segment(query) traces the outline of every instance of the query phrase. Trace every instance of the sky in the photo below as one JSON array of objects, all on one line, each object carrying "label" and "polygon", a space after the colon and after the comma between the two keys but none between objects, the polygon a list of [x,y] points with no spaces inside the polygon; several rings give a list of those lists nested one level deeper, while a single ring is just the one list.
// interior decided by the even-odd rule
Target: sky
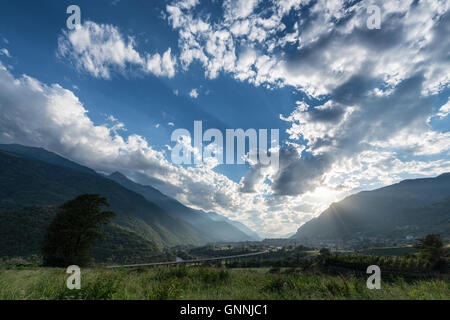
[{"label": "sky", "polygon": [[[16,0],[0,2],[0,143],[17,143],[44,148],[104,173],[119,171],[138,182],[151,185],[193,208],[216,212],[244,223],[264,237],[279,237],[296,231],[298,227],[319,214],[331,204],[361,190],[369,190],[412,178],[436,176],[450,170],[450,39],[449,0],[346,1],[342,0],[187,0],[161,1],[157,0],[33,1]],[[279,129],[280,147],[273,150],[279,158],[279,170],[256,163],[222,164],[210,162],[194,165],[175,165],[170,155],[176,143],[171,141],[171,135],[178,127],[193,131],[194,121],[202,121],[203,129],[216,128],[225,133],[226,129]],[[66,22],[70,15],[66,11],[69,5],[78,5],[81,13],[81,24],[70,30]],[[379,26],[373,27],[374,11],[368,10],[374,5],[380,10]]]}]

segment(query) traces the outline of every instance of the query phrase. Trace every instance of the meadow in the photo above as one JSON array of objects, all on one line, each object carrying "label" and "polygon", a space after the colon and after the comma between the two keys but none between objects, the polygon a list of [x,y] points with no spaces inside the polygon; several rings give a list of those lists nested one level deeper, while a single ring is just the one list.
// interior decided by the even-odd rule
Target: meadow
[{"label": "meadow", "polygon": [[292,268],[277,270],[271,270],[267,268],[237,269],[202,267],[162,267],[158,268],[108,269],[82,269],[81,290],[69,290],[66,286],[67,275],[65,269],[53,268],[0,268],[0,300],[38,300],[42,299],[51,300],[81,299],[86,300],[163,300],[167,299],[210,300],[248,299],[261,300],[269,299],[278,300],[302,300],[379,299],[383,300],[400,299],[450,299],[450,285],[448,281],[440,280],[418,280],[411,282],[400,279],[383,282],[380,290],[369,290],[366,286],[366,277],[335,276],[305,272]]}]

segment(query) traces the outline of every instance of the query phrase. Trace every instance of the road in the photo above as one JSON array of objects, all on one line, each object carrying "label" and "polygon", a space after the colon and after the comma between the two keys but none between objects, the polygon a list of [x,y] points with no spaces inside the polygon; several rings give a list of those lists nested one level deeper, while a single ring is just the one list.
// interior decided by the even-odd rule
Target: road
[{"label": "road", "polygon": [[111,266],[105,267],[108,268],[122,268],[135,267],[158,266],[175,265],[184,264],[197,263],[213,261],[233,259],[242,258],[261,255],[266,253],[269,251],[264,251],[260,252],[252,253],[222,257],[208,258],[188,260],[179,261],[163,262],[154,263],[140,264],[121,265]]}]

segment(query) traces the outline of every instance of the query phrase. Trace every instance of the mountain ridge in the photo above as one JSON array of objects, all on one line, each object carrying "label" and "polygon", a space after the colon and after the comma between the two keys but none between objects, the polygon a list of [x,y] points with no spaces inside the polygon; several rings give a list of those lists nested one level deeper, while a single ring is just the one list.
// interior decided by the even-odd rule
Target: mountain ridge
[{"label": "mountain ridge", "polygon": [[398,240],[403,236],[420,236],[428,232],[438,232],[448,234],[450,230],[450,173],[444,173],[438,176],[431,178],[408,179],[392,185],[369,191],[364,191],[351,195],[340,201],[332,204],[317,217],[303,224],[291,239],[320,239],[337,240],[361,238],[381,238],[385,237],[396,238],[394,230],[406,230],[397,234]]},{"label": "mountain ridge", "polygon": [[142,195],[149,201],[157,203],[167,212],[176,218],[181,219],[193,225],[199,233],[204,234],[206,229],[209,234],[215,234],[215,241],[249,241],[259,239],[259,236],[253,231],[244,225],[241,225],[222,216],[214,213],[215,216],[220,217],[215,220],[211,218],[213,214],[187,207],[178,201],[164,194],[152,186],[144,185],[135,182],[131,180],[123,174],[119,172],[115,172],[107,177],[127,188]]},{"label": "mountain ridge", "polygon": [[[136,192],[109,178],[75,162],[41,148],[29,147],[16,144],[10,145],[0,145],[0,160],[2,164],[0,180],[0,208],[9,209],[37,205],[58,205],[82,193],[97,193],[107,196],[112,206],[120,215],[116,218],[118,224],[131,229],[141,236],[156,243],[159,247],[183,244],[202,245],[213,241],[232,240],[237,241],[251,239],[246,234],[228,224],[222,224],[222,237],[227,232],[232,236],[220,238],[220,232],[214,234],[203,231],[208,229],[205,225],[201,228],[196,227],[177,216],[169,213],[154,202],[147,199],[142,193]],[[187,211],[195,211],[161,193],[158,189],[152,188],[155,199],[162,203],[166,202],[173,203]],[[117,172],[112,174],[113,178],[129,179],[122,174]],[[127,208],[132,208],[131,215],[127,212]]]},{"label": "mountain ridge", "polygon": [[175,245],[181,243],[201,244],[209,241],[196,234],[195,230],[188,225],[171,217],[155,204],[148,201],[142,196],[127,189],[111,180],[98,175],[77,170],[28,158],[0,150],[0,207],[4,209],[11,209],[32,206],[59,205],[83,193],[94,193],[101,194],[107,198],[111,205],[111,209],[118,214],[115,220],[118,224],[128,228],[147,239],[154,242],[160,247]]}]

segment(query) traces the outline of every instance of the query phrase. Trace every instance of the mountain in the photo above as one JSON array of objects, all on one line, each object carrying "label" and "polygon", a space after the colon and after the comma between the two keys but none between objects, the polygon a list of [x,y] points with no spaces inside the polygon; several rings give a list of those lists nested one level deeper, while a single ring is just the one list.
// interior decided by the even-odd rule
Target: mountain
[{"label": "mountain", "polygon": [[251,230],[246,232],[226,221],[215,221],[202,212],[191,209],[151,187],[136,184],[119,173],[106,177],[88,168],[41,148],[28,147],[17,145],[0,145],[0,209],[14,209],[35,206],[57,206],[83,193],[97,193],[108,198],[112,210],[116,212],[118,216],[113,221],[118,225],[155,244],[159,248],[182,244],[203,245],[210,242],[223,241],[246,241],[254,238],[251,234]]},{"label": "mountain", "polygon": [[215,213],[207,213],[200,210],[195,210],[184,205],[172,198],[165,195],[158,190],[150,186],[146,186],[133,182],[124,175],[118,172],[116,172],[106,177],[118,183],[126,188],[144,196],[149,201],[155,203],[173,217],[184,221],[190,224],[202,235],[214,241],[245,241],[260,240],[259,236],[253,231],[240,222],[233,221]]},{"label": "mountain", "polygon": [[434,178],[429,178],[405,180],[396,184],[371,191],[365,191],[348,197],[338,203],[334,203],[326,210],[322,214],[301,226],[292,238],[297,239],[336,239],[340,240],[371,237],[395,239],[403,239],[407,236],[417,237],[430,233],[439,233],[446,236],[450,236],[450,173],[446,173]]},{"label": "mountain", "polygon": [[[38,207],[37,206],[11,210],[0,210],[0,238],[2,242],[0,249],[0,257],[19,257],[28,258],[34,255],[39,255],[43,239],[47,228],[57,213],[57,208],[52,206]],[[121,263],[138,263],[162,261],[168,261],[171,257],[164,254],[151,242],[147,240],[128,229],[114,224],[110,224],[102,228],[105,236],[103,241],[99,241],[93,248],[93,256],[96,262]]]},{"label": "mountain", "polygon": [[249,236],[250,237],[249,241],[259,241],[263,239],[254,231],[248,227],[244,224],[238,221],[229,219],[228,218],[213,212],[207,212],[199,211],[206,215],[210,218],[215,221],[220,221],[228,223],[232,225]]},{"label": "mountain", "polygon": [[[162,209],[142,196],[84,167],[79,167],[75,164],[56,155],[41,149],[24,147],[16,154],[9,147],[9,152],[0,151],[0,209],[14,209],[32,206],[45,206],[52,205],[57,206],[81,194],[100,194],[108,199],[112,210],[118,214],[113,222],[134,232],[140,236],[155,244],[160,248],[180,244],[189,244],[198,245],[206,243],[211,240],[198,234],[197,230],[190,225],[181,220],[173,218]],[[1,151],[5,146],[0,146]]]},{"label": "mountain", "polygon": [[0,150],[2,150],[13,154],[18,155],[24,158],[32,160],[36,160],[50,164],[57,165],[62,167],[69,168],[85,173],[96,174],[96,172],[91,169],[64,158],[54,153],[48,151],[42,148],[29,147],[17,144],[0,144]]}]

